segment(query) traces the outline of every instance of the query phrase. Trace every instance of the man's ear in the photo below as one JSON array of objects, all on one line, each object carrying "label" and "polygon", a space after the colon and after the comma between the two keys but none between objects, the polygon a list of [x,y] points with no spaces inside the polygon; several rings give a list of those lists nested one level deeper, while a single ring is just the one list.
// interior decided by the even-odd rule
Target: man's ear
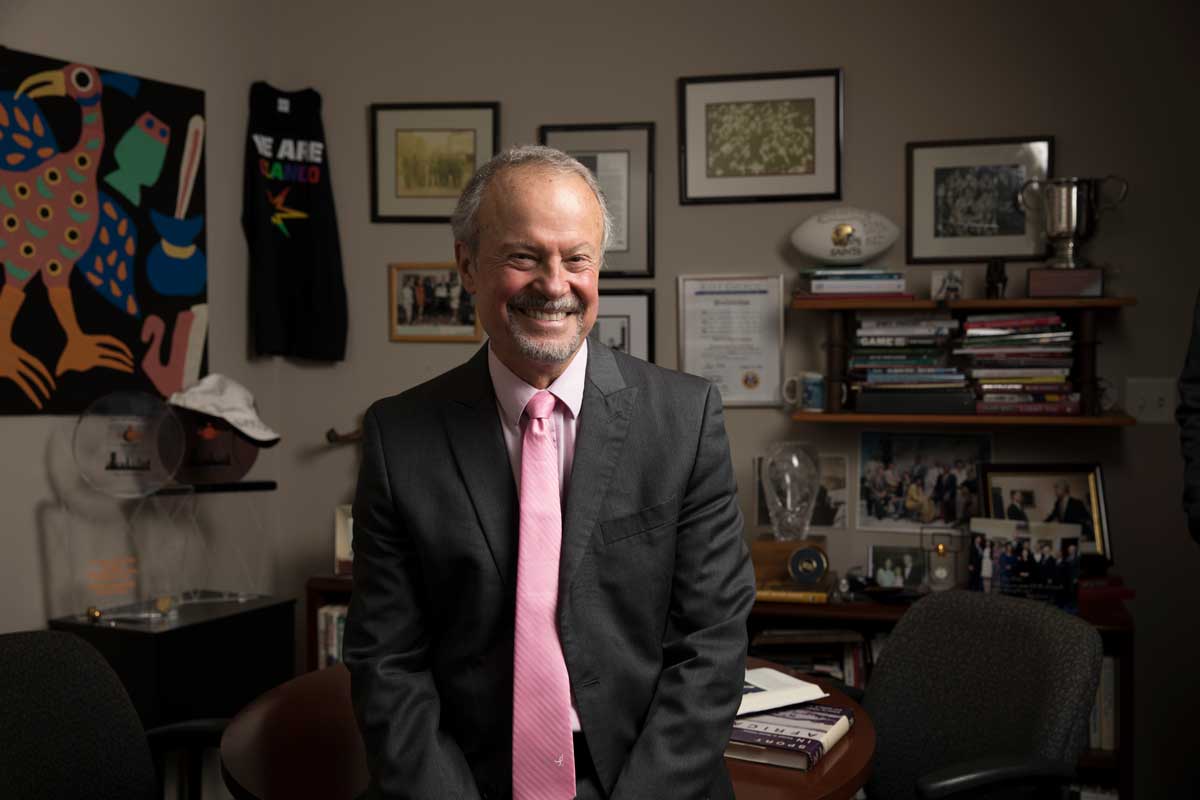
[{"label": "man's ear", "polygon": [[477,269],[471,249],[466,243],[457,240],[454,246],[456,263],[463,287],[471,294],[476,294],[476,277]]}]

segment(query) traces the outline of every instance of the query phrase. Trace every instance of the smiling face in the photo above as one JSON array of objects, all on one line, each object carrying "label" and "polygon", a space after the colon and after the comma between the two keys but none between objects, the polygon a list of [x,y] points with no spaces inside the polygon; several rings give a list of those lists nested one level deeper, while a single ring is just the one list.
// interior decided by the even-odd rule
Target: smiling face
[{"label": "smiling face", "polygon": [[497,357],[518,376],[537,388],[545,388],[565,370],[595,322],[598,305],[598,274],[602,260],[603,223],[599,204],[585,181],[577,175],[553,171],[541,166],[517,166],[495,175],[478,209],[479,239],[476,252],[465,242],[455,242],[456,261],[465,287],[474,296],[477,310]]}]

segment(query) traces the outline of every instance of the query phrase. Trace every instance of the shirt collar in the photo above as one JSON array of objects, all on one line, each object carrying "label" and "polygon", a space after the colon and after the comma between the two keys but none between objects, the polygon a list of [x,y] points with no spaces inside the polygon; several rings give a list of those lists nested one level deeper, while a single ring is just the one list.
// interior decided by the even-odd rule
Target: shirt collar
[{"label": "shirt collar", "polygon": [[[488,365],[495,393],[506,422],[511,427],[518,426],[527,403],[540,390],[527,383],[501,362],[489,344],[488,351]],[[573,418],[577,418],[581,408],[586,377],[586,369],[588,358],[588,343],[585,336],[580,347],[565,370],[547,389],[568,408]]]}]

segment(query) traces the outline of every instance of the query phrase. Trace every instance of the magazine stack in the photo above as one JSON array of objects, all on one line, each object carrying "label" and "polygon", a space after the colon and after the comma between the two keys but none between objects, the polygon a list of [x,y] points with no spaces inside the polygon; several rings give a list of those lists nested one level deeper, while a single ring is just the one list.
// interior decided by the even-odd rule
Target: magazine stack
[{"label": "magazine stack", "polygon": [[849,383],[857,411],[876,413],[919,413],[940,414],[971,413],[975,412],[975,397],[963,372],[947,363],[946,344],[959,328],[959,321],[946,312],[891,314],[884,312],[858,312],[859,326],[848,364]]},{"label": "magazine stack", "polygon": [[971,315],[966,318],[962,337],[953,351],[954,356],[962,358],[978,392],[975,410],[981,414],[1021,415],[1076,415],[1081,412],[1080,394],[1074,391],[1069,377],[1073,361],[1073,333],[1056,312],[1028,311],[1008,314]]},{"label": "magazine stack", "polygon": [[804,298],[844,299],[858,299],[882,298],[893,299],[911,299],[912,295],[907,292],[906,278],[903,273],[886,269],[854,268],[819,268],[805,271],[801,275],[796,296]]}]

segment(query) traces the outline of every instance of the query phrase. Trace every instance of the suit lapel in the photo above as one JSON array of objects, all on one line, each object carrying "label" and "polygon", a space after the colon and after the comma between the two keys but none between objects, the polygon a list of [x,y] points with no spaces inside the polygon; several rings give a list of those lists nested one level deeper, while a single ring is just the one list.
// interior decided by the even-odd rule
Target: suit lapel
[{"label": "suit lapel", "polygon": [[577,430],[576,441],[564,518],[563,542],[560,560],[559,596],[564,597],[586,550],[629,427],[630,414],[638,392],[637,387],[626,387],[611,350],[589,340],[589,359],[584,393]]},{"label": "suit lapel", "polygon": [[487,361],[487,344],[471,359],[458,370],[458,381],[451,386],[452,398],[445,408],[446,428],[453,452],[502,581],[515,586],[515,547],[517,528],[517,496],[508,454],[504,441]]}]

